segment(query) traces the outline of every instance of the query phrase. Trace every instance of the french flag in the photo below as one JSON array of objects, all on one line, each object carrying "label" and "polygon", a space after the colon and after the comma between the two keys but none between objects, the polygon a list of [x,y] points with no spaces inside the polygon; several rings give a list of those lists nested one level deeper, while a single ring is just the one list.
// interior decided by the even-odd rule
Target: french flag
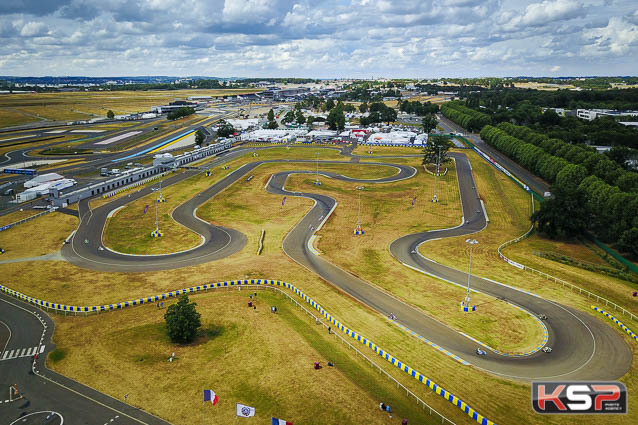
[{"label": "french flag", "polygon": [[218,397],[214,391],[210,390],[205,390],[203,391],[204,397],[204,402],[210,401],[211,402],[213,406],[217,404],[218,400]]},{"label": "french flag", "polygon": [[272,425],[294,425],[292,424],[294,423],[273,417],[272,418]]}]

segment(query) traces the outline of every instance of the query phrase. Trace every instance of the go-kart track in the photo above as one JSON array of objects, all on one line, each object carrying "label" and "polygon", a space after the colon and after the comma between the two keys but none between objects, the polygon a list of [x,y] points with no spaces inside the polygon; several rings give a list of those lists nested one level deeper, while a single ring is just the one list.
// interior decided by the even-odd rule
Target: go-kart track
[{"label": "go-kart track", "polygon": [[[472,276],[471,286],[475,290],[506,301],[535,316],[544,315],[548,336],[546,345],[552,348],[551,354],[538,350],[526,356],[509,356],[486,350],[485,355],[476,356],[477,342],[373,285],[332,264],[309,247],[310,238],[326,221],[337,206],[336,199],[316,193],[286,191],[285,184],[289,175],[299,173],[314,173],[314,160],[282,160],[254,161],[242,166],[174,210],[173,219],[202,236],[202,243],[194,249],[178,253],[152,256],[128,255],[112,251],[102,245],[102,234],[110,212],[150,193],[151,188],[145,188],[91,210],[86,199],[79,204],[80,224],[69,244],[65,245],[62,252],[64,258],[80,267],[104,271],[135,272],[172,269],[218,260],[240,251],[248,239],[236,229],[213,226],[196,217],[196,211],[199,206],[265,163],[290,163],[292,170],[275,173],[266,184],[265,190],[276,195],[304,197],[316,201],[312,208],[284,239],[282,248],[289,257],[358,301],[386,317],[392,312],[398,314],[397,322],[476,367],[497,375],[525,381],[539,379],[584,380],[588,379],[609,380],[620,378],[629,370],[632,359],[631,350],[617,331],[603,321],[576,310],[514,288],[515,282],[498,283]],[[487,224],[475,185],[469,160],[464,153],[453,153],[458,177],[458,183],[464,218],[458,227],[401,236],[388,247],[394,258],[406,266],[453,283],[465,285],[468,277],[466,273],[434,262],[419,254],[419,247],[426,253],[429,240],[472,234],[484,230]],[[355,179],[328,172],[319,172],[326,178],[365,184],[384,184],[412,178],[417,172],[413,167],[383,162],[359,162],[359,164],[393,167],[398,171],[394,176],[376,180]],[[207,165],[213,167],[253,150],[239,148]],[[197,171],[187,171],[164,180],[164,187],[177,183],[193,175]],[[348,148],[341,152],[357,160]],[[321,160],[320,163],[348,163]],[[302,170],[307,163],[309,170]],[[393,158],[376,156],[371,158]]]}]

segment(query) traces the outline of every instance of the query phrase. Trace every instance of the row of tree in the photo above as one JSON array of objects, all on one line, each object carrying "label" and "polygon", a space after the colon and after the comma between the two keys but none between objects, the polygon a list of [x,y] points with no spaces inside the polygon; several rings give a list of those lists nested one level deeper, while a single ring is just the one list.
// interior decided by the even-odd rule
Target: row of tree
[{"label": "row of tree", "polygon": [[[487,125],[481,132],[482,139],[526,168],[552,183],[551,190],[552,198],[543,203],[540,210],[536,212],[532,218],[539,230],[551,237],[569,237],[580,235],[587,230],[592,231],[602,239],[615,244],[617,248],[625,252],[638,256],[638,192],[623,192],[618,186],[609,184],[591,172],[587,167],[591,162],[579,164],[570,162],[566,159],[547,152],[541,147],[524,141],[507,133],[503,129]],[[529,134],[526,130],[517,129],[518,134]]]},{"label": "row of tree", "polygon": [[167,114],[167,119],[170,120],[174,120],[187,116],[194,114],[195,112],[194,108],[190,107],[183,107],[176,110],[172,111]]},{"label": "row of tree", "polygon": [[638,173],[631,171],[625,169],[607,155],[597,152],[596,149],[585,145],[574,145],[564,142],[563,140],[550,138],[544,135],[533,131],[527,127],[521,126],[516,126],[509,123],[500,123],[497,128],[509,135],[531,144],[540,148],[545,152],[563,159],[572,164],[583,165],[587,170],[589,174],[594,175],[600,178],[608,184],[617,186],[623,191],[638,191]]},{"label": "row of tree", "polygon": [[481,130],[486,125],[490,124],[491,120],[490,116],[465,106],[461,101],[451,101],[442,105],[440,109],[442,114],[457,124],[473,132]]},{"label": "row of tree", "polygon": [[409,101],[398,101],[399,110],[406,113],[413,114],[420,116],[424,116],[428,114],[433,114],[439,112],[439,107],[436,105],[429,102]]},{"label": "row of tree", "polygon": [[385,104],[381,102],[376,102],[370,104],[367,108],[369,115],[366,117],[360,117],[360,125],[369,125],[382,122],[390,123],[397,120],[397,112],[394,108],[390,107]]}]

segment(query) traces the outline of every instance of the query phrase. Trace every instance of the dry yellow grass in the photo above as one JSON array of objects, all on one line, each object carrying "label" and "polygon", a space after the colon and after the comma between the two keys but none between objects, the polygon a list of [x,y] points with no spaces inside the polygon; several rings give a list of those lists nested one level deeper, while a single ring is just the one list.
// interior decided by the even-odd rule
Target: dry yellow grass
[{"label": "dry yellow grass", "polygon": [[189,96],[197,95],[214,96],[220,96],[256,92],[251,89],[238,89],[236,90],[181,90],[173,91],[97,92],[47,93],[36,93],[3,95],[0,99],[0,126],[12,126],[40,120],[82,120],[97,117],[105,117],[109,109],[113,110],[116,115],[137,112],[149,111],[152,106],[164,104],[177,99],[185,99]]},{"label": "dry yellow grass", "polygon": [[[461,219],[461,209],[454,163],[449,163],[449,174],[440,179],[437,185],[438,203],[430,203],[434,177],[421,171],[415,178],[394,184],[367,184],[361,194],[362,226],[366,234],[361,237],[354,236],[352,232],[357,222],[357,193],[353,184],[325,180],[317,190],[309,176],[293,176],[287,186],[289,190],[304,191],[318,191],[336,198],[339,205],[326,225],[319,233],[318,247],[332,262],[393,294],[406,302],[443,321],[454,328],[473,336],[500,350],[523,352],[535,347],[542,341],[542,330],[533,318],[523,312],[489,296],[477,295],[476,302],[483,306],[479,314],[467,315],[460,312],[459,305],[465,294],[463,289],[413,271],[402,265],[391,256],[388,247],[392,241],[407,233],[457,226]],[[420,158],[412,158],[412,165],[419,169]],[[415,207],[410,206],[413,196],[417,196]]]},{"label": "dry yellow grass", "polygon": [[[63,262],[38,262],[0,265],[4,284],[31,295],[70,304],[101,304],[146,296],[200,283],[248,277],[260,277],[277,278],[291,282],[312,297],[332,314],[351,328],[370,338],[386,350],[464,400],[481,413],[498,423],[509,424],[545,424],[548,417],[534,414],[529,407],[529,385],[500,378],[460,365],[450,358],[424,345],[414,338],[391,325],[382,317],[359,304],[297,265],[280,252],[281,242],[288,229],[302,217],[313,203],[308,200],[288,199],[286,203],[290,210],[285,220],[280,218],[281,214],[268,214],[281,208],[281,197],[265,194],[259,204],[251,205],[262,219],[266,217],[262,223],[235,222],[233,217],[224,218],[219,224],[238,228],[253,238],[244,251],[220,261],[176,270],[150,273],[104,273],[81,269]],[[534,278],[496,260],[490,263],[494,276],[515,285],[519,285],[564,303],[588,310],[587,299],[581,299]],[[449,403],[377,357],[380,364],[437,409],[457,423],[470,423],[467,417]],[[629,387],[629,405],[638,403],[635,361],[630,373],[621,380]],[[597,424],[600,417],[579,417],[561,418],[561,424]],[[255,256],[256,242],[262,227],[266,229],[266,249],[262,256]],[[131,368],[126,379],[132,382],[145,379],[143,369]],[[610,425],[632,423],[632,415],[605,418]],[[485,169],[472,162],[480,193],[490,186],[479,186],[480,176],[493,168]],[[120,374],[117,362],[105,363],[101,375]],[[454,266],[462,268],[466,265],[458,260],[458,252],[448,251]],[[488,212],[493,211],[492,215],[507,214],[508,208],[501,211],[488,204]],[[509,233],[518,233],[519,228],[502,230],[503,236],[510,238]],[[87,344],[78,346],[87,351],[96,340],[92,338]],[[517,201],[510,192],[502,202]],[[72,335],[68,334],[55,341],[62,344]],[[353,223],[342,230],[350,236]],[[225,191],[216,201],[224,202]],[[372,354],[370,350],[362,348],[363,352]],[[632,343],[632,350],[636,351],[636,344]],[[403,229],[401,235],[411,231]],[[111,332],[118,330],[115,324]],[[72,339],[66,346],[74,344]],[[279,219],[276,225],[270,224]],[[499,184],[506,185],[506,180]]]},{"label": "dry yellow grass", "polygon": [[[126,392],[130,404],[143,408],[175,424],[191,424],[205,418],[207,423],[232,423],[235,419],[235,401],[257,408],[252,423],[270,424],[271,415],[299,423],[382,424],[399,424],[402,417],[409,417],[411,423],[438,423],[396,390],[390,381],[379,375],[352,352],[341,346],[320,327],[315,326],[281,294],[261,290],[256,298],[257,311],[247,308],[248,291],[232,291],[191,297],[202,315],[203,333],[193,344],[185,346],[171,344],[165,334],[163,315],[165,311],[149,306],[111,314],[86,318],[56,318],[56,343],[67,355],[54,366],[56,370],[120,399]],[[212,388],[220,398],[218,406],[202,405],[202,390]],[[390,403],[394,411],[392,420],[378,409],[379,399]],[[270,314],[269,305],[278,305],[279,314]],[[320,361],[324,367],[316,371],[312,366],[314,361]],[[171,352],[175,352],[177,360],[171,363],[167,361]],[[327,367],[328,360],[334,362],[337,367]],[[179,376],[179,379],[166,379],[167,376]],[[112,369],[116,358],[117,370]]]},{"label": "dry yellow grass", "polygon": [[[53,212],[16,226],[4,231],[0,232],[0,246],[6,251],[0,259],[4,260],[8,259],[38,256],[51,253],[60,249],[64,241],[78,225],[78,218],[69,215],[57,212]],[[25,241],[32,241],[35,243],[25,243]],[[34,214],[31,210],[29,216]]]}]

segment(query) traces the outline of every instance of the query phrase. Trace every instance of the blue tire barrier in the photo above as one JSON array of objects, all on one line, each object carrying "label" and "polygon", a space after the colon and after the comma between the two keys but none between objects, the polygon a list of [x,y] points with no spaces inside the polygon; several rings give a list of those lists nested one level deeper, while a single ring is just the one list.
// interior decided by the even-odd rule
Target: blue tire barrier
[{"label": "blue tire barrier", "polygon": [[163,232],[156,230],[151,233],[152,238],[159,238],[163,236]]},{"label": "blue tire barrier", "polygon": [[638,342],[638,335],[637,335],[621,322],[612,315],[606,312],[602,309],[595,306],[591,306],[592,309],[602,314],[611,320],[633,339]]},{"label": "blue tire barrier", "polygon": [[162,203],[166,202],[166,199],[162,197],[158,198],[157,201],[158,203]]},{"label": "blue tire barrier", "polygon": [[207,284],[181,289],[158,295],[112,304],[97,306],[73,306],[53,303],[33,298],[0,284],[0,291],[32,304],[62,312],[78,312],[82,313],[111,311],[148,303],[161,301],[184,294],[190,294],[216,288],[225,288],[245,285],[283,287],[290,290],[320,313],[326,319],[332,324],[333,328],[339,330],[348,336],[366,346],[383,358],[418,381],[424,384],[434,392],[460,409],[474,421],[482,425],[496,425],[495,423],[477,412],[466,403],[428,378],[390,354],[368,339],[348,328],[330,314],[311,298],[292,284],[278,280],[257,279],[228,281]]},{"label": "blue tire barrier", "polygon": [[364,230],[362,229],[355,229],[354,231],[354,235],[362,235],[364,234]]}]

